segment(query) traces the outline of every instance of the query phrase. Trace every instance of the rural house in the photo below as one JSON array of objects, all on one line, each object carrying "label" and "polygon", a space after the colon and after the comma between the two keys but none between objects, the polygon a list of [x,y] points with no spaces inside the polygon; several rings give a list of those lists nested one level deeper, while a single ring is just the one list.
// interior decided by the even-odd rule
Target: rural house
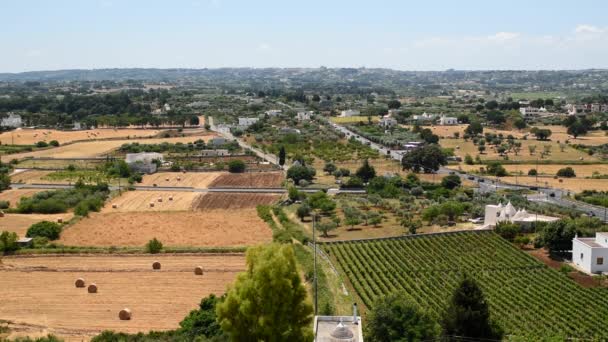
[{"label": "rural house", "polygon": [[345,110],[341,111],[340,117],[346,117],[359,116],[360,114],[361,113],[357,110],[354,110],[350,109],[349,110]]},{"label": "rural house", "polygon": [[389,128],[397,125],[397,121],[389,115],[384,115],[380,121],[379,120],[379,125],[384,128],[387,129]]},{"label": "rural house", "polygon": [[298,121],[309,121],[314,114],[314,112],[312,111],[301,111],[297,113],[296,117]]},{"label": "rural house", "polygon": [[10,127],[14,128],[21,127],[22,125],[22,120],[21,116],[10,112],[7,117],[3,118],[1,122],[0,121],[0,126],[5,127]]},{"label": "rural house", "polygon": [[575,237],[572,242],[572,262],[580,269],[588,273],[601,273],[608,272],[608,232],[598,232],[594,238],[584,238],[576,236]]},{"label": "rural house", "polygon": [[551,222],[559,220],[559,218],[536,214],[529,213],[524,209],[517,210],[509,201],[508,204],[504,206],[502,204],[494,205],[486,205],[485,210],[484,228],[490,228],[494,227],[501,222],[509,222],[519,224],[523,226],[529,226],[535,222]]},{"label": "rural house", "polygon": [[143,152],[139,153],[127,153],[125,160],[129,167],[134,170],[138,172],[146,173],[150,174],[156,172],[158,166],[152,161],[156,160],[163,161],[163,156],[161,153],[149,152]]},{"label": "rural house", "polygon": [[208,143],[209,145],[216,146],[221,146],[226,144],[228,140],[222,137],[215,137],[211,139],[210,139]]},{"label": "rural house", "polygon": [[439,124],[443,126],[450,125],[457,125],[458,123],[458,121],[456,117],[450,117],[443,115],[442,115],[439,120]]},{"label": "rural house", "polygon": [[247,128],[255,123],[259,121],[259,118],[253,118],[239,117],[238,120],[238,126],[241,128]]}]

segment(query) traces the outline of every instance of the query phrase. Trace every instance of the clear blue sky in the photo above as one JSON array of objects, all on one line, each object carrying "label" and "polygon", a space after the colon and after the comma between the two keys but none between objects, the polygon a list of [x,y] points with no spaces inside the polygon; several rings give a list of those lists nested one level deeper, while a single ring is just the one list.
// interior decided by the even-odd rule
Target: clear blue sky
[{"label": "clear blue sky", "polygon": [[77,68],[136,67],[187,67],[191,68],[216,67],[385,67],[404,70],[483,69],[561,69],[608,68],[608,0],[500,0],[400,0],[390,1],[326,0],[322,1],[258,0],[245,1],[221,0],[162,1],[158,0],[0,0],[0,72],[12,72]]}]

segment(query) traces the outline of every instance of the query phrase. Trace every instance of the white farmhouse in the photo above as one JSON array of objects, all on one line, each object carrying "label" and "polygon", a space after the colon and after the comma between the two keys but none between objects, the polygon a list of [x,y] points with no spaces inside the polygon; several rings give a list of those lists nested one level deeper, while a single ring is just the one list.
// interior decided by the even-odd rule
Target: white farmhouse
[{"label": "white farmhouse", "polygon": [[350,109],[349,110],[345,110],[341,111],[340,117],[346,117],[359,116],[360,114],[361,113],[357,110],[354,110]]},{"label": "white farmhouse", "polygon": [[577,236],[573,239],[572,262],[580,269],[588,273],[601,273],[608,272],[608,232],[597,232],[595,238],[581,238]]},{"label": "white farmhouse", "polygon": [[264,113],[269,117],[274,117],[278,116],[282,114],[282,110],[274,109],[273,110],[269,110]]},{"label": "white farmhouse", "polygon": [[436,120],[434,119],[438,116],[435,114],[428,114],[425,112],[421,115],[415,115],[413,116],[413,120],[420,121],[425,121]]},{"label": "white farmhouse", "polygon": [[299,111],[301,112],[297,112],[296,117],[297,120],[300,121],[309,121],[312,117],[314,114],[314,112],[312,111]]},{"label": "white farmhouse", "polygon": [[141,162],[148,163],[153,161],[154,160],[158,160],[163,161],[163,156],[161,153],[149,152],[143,152],[139,153],[127,153],[126,156],[125,160],[127,164],[135,163],[137,162]]},{"label": "white farmhouse", "polygon": [[22,120],[21,116],[13,113],[8,113],[8,117],[2,119],[0,123],[0,126],[5,127],[10,127],[14,128],[21,127],[22,125]]},{"label": "white farmhouse", "polygon": [[242,128],[246,128],[250,126],[259,121],[259,118],[252,117],[254,118],[239,117],[238,120],[238,126]]},{"label": "white farmhouse", "polygon": [[527,106],[529,107],[523,107],[519,109],[520,113],[525,117],[523,118],[529,118],[543,116],[547,115],[547,110],[543,107],[538,108]]},{"label": "white farmhouse", "polygon": [[458,123],[458,121],[456,117],[450,117],[443,115],[440,117],[439,124],[443,126],[448,125],[457,125]]},{"label": "white farmhouse", "polygon": [[397,121],[389,115],[384,115],[379,122],[379,125],[384,128],[387,129],[389,128],[397,125]]}]

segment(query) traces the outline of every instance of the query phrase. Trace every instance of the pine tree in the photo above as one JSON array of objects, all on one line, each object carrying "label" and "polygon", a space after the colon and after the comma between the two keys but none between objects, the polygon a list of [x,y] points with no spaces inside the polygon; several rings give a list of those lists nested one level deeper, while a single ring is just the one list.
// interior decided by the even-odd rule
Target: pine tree
[{"label": "pine tree", "polygon": [[446,340],[457,340],[456,336],[460,338],[474,338],[501,339],[502,335],[502,330],[491,320],[489,308],[482,291],[475,280],[469,277],[465,274],[458,287],[455,289],[450,302],[443,319],[443,334]]},{"label": "pine tree", "polygon": [[357,176],[363,180],[363,182],[368,182],[373,178],[376,176],[376,172],[374,168],[370,165],[368,160],[366,159],[365,159],[363,164],[356,172],[356,176]]}]

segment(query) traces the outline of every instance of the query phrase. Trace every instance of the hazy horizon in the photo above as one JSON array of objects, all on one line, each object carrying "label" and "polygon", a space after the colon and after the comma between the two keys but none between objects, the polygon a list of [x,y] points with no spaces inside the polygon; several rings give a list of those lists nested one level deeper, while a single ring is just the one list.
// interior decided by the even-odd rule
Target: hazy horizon
[{"label": "hazy horizon", "polygon": [[184,0],[171,2],[134,0],[125,3],[109,0],[86,1],[64,0],[49,2],[38,0],[0,2],[0,27],[4,35],[0,73],[78,69],[170,68],[209,69],[232,67],[270,68],[363,67],[409,71],[478,70],[576,70],[608,68],[608,28],[604,13],[608,13],[608,3],[600,0],[586,0],[557,4],[549,0],[529,1],[515,0],[506,4],[472,0],[458,2],[431,0],[426,2],[382,0],[374,2],[340,0],[329,2],[312,0],[304,4],[289,4],[276,0],[252,2],[229,0]]}]

